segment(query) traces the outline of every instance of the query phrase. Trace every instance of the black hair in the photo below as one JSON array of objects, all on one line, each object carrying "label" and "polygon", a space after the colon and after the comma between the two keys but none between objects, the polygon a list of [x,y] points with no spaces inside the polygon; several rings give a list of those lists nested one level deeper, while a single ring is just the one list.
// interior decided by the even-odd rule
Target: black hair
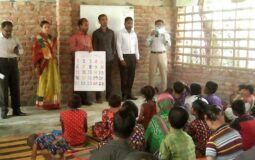
[{"label": "black hair", "polygon": [[200,84],[194,83],[193,82],[190,86],[191,95],[200,95],[201,93],[202,88]]},{"label": "black hair", "polygon": [[10,21],[5,21],[1,23],[1,27],[2,29],[6,27],[7,26],[13,27],[13,23]]},{"label": "black hair", "polygon": [[125,110],[131,113],[136,117],[138,117],[138,108],[136,104],[134,102],[130,101],[125,101],[122,105],[122,106],[121,110]]},{"label": "black hair", "polygon": [[147,101],[152,100],[155,95],[155,91],[153,87],[148,85],[146,87],[145,85],[142,89],[141,87],[141,91],[140,91],[143,96],[144,96]]},{"label": "black hair", "polygon": [[38,136],[37,134],[31,134],[27,139],[27,145],[32,148],[34,143],[35,143],[35,141]]},{"label": "black hair", "polygon": [[238,87],[239,91],[243,89],[245,89],[246,85],[244,84],[240,84]]},{"label": "black hair", "polygon": [[210,94],[214,94],[216,92],[218,88],[218,84],[217,83],[212,81],[208,81],[205,86],[207,88],[207,92]]},{"label": "black hair", "polygon": [[241,115],[245,114],[246,108],[245,109],[245,104],[243,100],[237,100],[233,102],[231,106],[232,109],[234,113],[236,113],[240,115]]},{"label": "black hair", "polygon": [[85,18],[80,18],[82,19],[79,19],[77,24],[78,24],[79,27],[83,25],[84,22],[88,22],[89,21]]},{"label": "black hair", "polygon": [[184,89],[185,89],[185,85],[181,82],[180,81],[176,81],[173,85],[173,88],[175,92],[179,94],[183,93]]},{"label": "black hair", "polygon": [[117,112],[114,117],[113,129],[114,133],[117,137],[126,139],[132,134],[136,121],[136,119],[133,113],[132,115],[131,112],[127,110],[121,110]]},{"label": "black hair", "polygon": [[251,95],[252,94],[254,93],[254,89],[253,85],[247,85],[243,88],[249,91]]},{"label": "black hair", "polygon": [[128,154],[124,160],[155,160],[157,159],[153,154],[145,152],[137,151],[136,152],[132,152]]},{"label": "black hair", "polygon": [[164,21],[160,19],[159,19],[155,21],[155,25],[158,23],[163,23],[164,25]]},{"label": "black hair", "polygon": [[170,111],[168,117],[170,123],[173,128],[178,129],[182,129],[186,124],[189,118],[189,114],[188,113],[184,108],[180,107],[173,107]]},{"label": "black hair", "polygon": [[218,117],[221,113],[222,115],[222,110],[216,105],[207,105],[206,114],[204,115],[206,115],[208,120],[213,121],[219,120],[218,119]]},{"label": "black hair", "polygon": [[202,102],[201,97],[200,97],[192,103],[192,107],[195,112],[197,113],[198,119],[203,120],[204,120],[204,116],[206,112],[207,106],[207,105],[203,100]]},{"label": "black hair", "polygon": [[126,23],[130,20],[133,21],[133,18],[131,17],[126,17],[125,19],[125,23]]},{"label": "black hair", "polygon": [[99,22],[102,17],[107,17],[106,14],[100,14],[98,17]]},{"label": "black hair", "polygon": [[76,109],[81,107],[81,97],[77,94],[73,94],[69,100],[68,101],[68,107],[73,108],[71,109]]},{"label": "black hair", "polygon": [[110,107],[115,108],[119,107],[121,104],[121,97],[117,95],[113,94],[115,95],[111,95],[108,100],[108,103]]},{"label": "black hair", "polygon": [[48,21],[44,20],[43,19],[40,23],[40,27],[42,27],[46,24],[50,24]]}]

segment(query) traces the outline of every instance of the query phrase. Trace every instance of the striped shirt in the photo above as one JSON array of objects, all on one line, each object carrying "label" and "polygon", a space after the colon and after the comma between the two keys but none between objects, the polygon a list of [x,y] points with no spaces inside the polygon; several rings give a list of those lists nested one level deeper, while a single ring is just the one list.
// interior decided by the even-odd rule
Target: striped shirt
[{"label": "striped shirt", "polygon": [[242,140],[240,134],[235,130],[231,128],[226,124],[224,124],[215,131],[211,137],[210,137],[206,147],[206,156],[215,158],[217,160],[232,160],[240,154],[243,150]]}]

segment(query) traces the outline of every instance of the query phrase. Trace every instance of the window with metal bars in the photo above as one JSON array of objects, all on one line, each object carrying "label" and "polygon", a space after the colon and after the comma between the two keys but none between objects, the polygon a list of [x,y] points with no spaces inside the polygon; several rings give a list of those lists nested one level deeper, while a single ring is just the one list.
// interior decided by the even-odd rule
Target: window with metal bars
[{"label": "window with metal bars", "polygon": [[232,68],[255,69],[255,3],[251,0],[246,0],[245,2],[239,3],[230,3],[226,5],[218,4],[219,5],[206,4],[202,6],[196,6],[178,7],[177,19],[175,59],[174,64],[177,65],[189,64],[198,65],[203,65],[211,67],[227,67]]}]

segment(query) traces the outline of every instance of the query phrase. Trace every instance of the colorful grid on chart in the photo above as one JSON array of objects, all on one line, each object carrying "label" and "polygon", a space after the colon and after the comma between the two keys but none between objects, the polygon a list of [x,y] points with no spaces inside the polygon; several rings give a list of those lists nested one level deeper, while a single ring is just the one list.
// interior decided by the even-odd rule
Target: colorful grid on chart
[{"label": "colorful grid on chart", "polygon": [[106,53],[103,51],[95,51],[88,53],[90,52],[83,51],[79,51],[75,53],[75,61],[74,86],[74,90],[77,91],[104,91],[106,87],[105,81],[106,79],[105,74],[106,76]]}]

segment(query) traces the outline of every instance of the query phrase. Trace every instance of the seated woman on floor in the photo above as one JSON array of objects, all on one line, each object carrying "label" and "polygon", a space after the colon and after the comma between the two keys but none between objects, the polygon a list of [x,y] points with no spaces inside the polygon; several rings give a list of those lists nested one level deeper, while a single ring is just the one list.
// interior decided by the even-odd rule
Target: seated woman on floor
[{"label": "seated woman on floor", "polygon": [[154,115],[149,124],[147,129],[146,130],[145,134],[146,146],[146,150],[153,154],[157,155],[160,147],[161,142],[165,137],[169,131],[170,127],[170,125],[168,122],[168,114],[171,109],[174,105],[174,100],[172,96],[168,93],[161,93],[157,98],[157,102],[159,110],[159,112],[155,115]]}]

